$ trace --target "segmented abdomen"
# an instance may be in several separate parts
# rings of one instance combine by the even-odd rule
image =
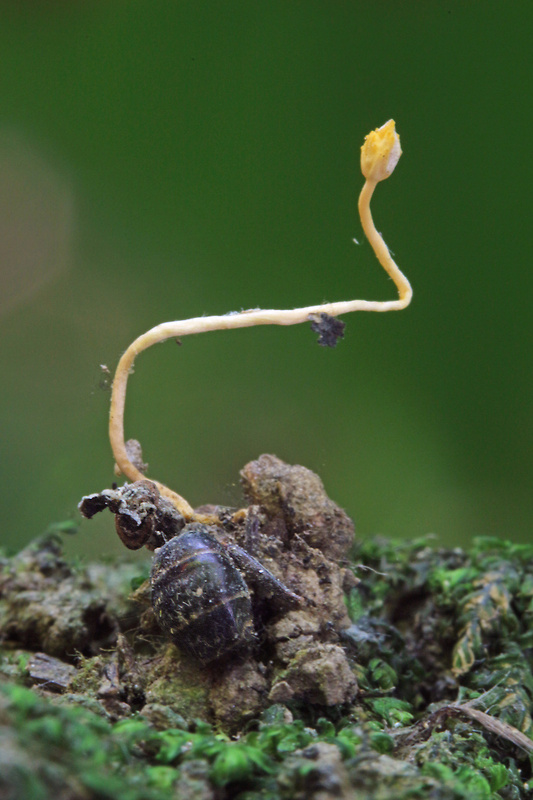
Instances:
[[[246,584],[241,574],[216,538],[212,535],[204,525],[193,523],[185,527],[182,533],[168,542],[155,553],[151,574],[152,586],[152,602],[158,621],[177,646],[206,664],[254,640],[254,633],[250,595]]]

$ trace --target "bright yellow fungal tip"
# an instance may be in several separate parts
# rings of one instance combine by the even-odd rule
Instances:
[[[391,119],[382,126],[374,130],[365,137],[365,141],[361,149],[361,170],[366,179],[376,182],[386,179],[391,175],[402,153],[399,136],[395,129],[395,122]]]

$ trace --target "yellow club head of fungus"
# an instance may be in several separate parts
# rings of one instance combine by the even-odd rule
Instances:
[[[361,169],[365,178],[376,182],[386,179],[391,175],[402,153],[399,136],[395,129],[395,122],[391,119],[383,125],[370,133],[365,137],[365,141],[361,149]]]

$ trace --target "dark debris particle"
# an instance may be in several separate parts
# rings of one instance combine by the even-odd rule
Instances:
[[[344,338],[345,323],[333,316],[323,313],[311,314],[308,317],[311,322],[311,329],[315,332],[319,334],[318,340],[318,344],[325,347],[335,347],[338,340]]]

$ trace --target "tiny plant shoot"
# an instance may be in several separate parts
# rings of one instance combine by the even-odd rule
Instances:
[[[372,311],[381,312],[404,309],[412,300],[412,290],[409,282],[393,260],[386,244],[374,225],[370,209],[370,201],[377,184],[391,175],[402,153],[394,120],[390,120],[384,125],[368,134],[361,149],[361,169],[366,180],[360,195],[358,205],[362,226],[379,262],[395,283],[399,296],[398,300],[384,301],[353,300],[328,303],[289,310],[267,310],[255,309],[215,316],[207,316],[159,324],[134,340],[123,354],[118,364],[113,382],[109,424],[109,436],[113,453],[118,469],[132,481],[144,480],[145,475],[130,461],[124,437],[124,410],[128,377],[138,354],[155,344],[172,338],[209,331],[248,327],[259,325],[292,325],[311,321],[319,313],[334,317],[353,311]],[[170,499],[186,520],[206,521],[204,515],[197,514],[185,499],[161,483],[154,481],[162,495]]]

